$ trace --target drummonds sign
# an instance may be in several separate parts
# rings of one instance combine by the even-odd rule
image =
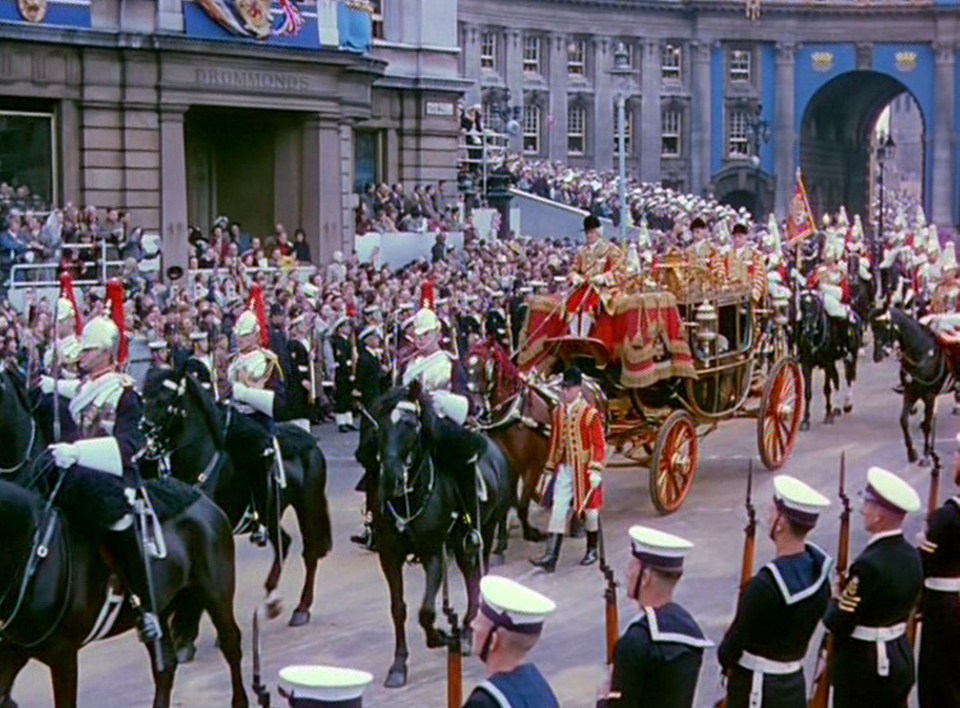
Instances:
[[[195,84],[202,86],[213,86],[229,88],[301,92],[309,90],[309,81],[307,76],[301,74],[233,69],[219,69],[197,68],[195,74]]]

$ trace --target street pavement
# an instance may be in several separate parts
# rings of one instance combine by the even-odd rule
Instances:
[[[334,551],[320,563],[312,622],[294,630],[285,624],[299,594],[303,572],[296,545],[282,577],[281,590],[287,601],[283,618],[261,624],[265,681],[274,687],[280,667],[298,663],[343,665],[368,670],[376,677],[364,700],[367,706],[397,708],[441,708],[446,705],[445,652],[427,650],[416,618],[424,584],[420,566],[407,566],[409,685],[399,690],[381,687],[393,653],[393,636],[386,585],[375,556],[352,545],[348,537],[359,529],[361,497],[352,490],[361,472],[352,457],[357,434],[339,434],[329,424],[316,430],[329,465],[328,495],[334,524]],[[718,643],[734,612],[741,559],[747,462],[754,459],[754,496],[759,522],[756,569],[773,553],[764,525],[770,499],[772,475],[758,463],[755,419],[727,421],[702,441],[699,474],[683,507],[670,517],[658,517],[648,495],[647,470],[613,464],[605,479],[604,527],[608,555],[622,580],[629,553],[626,529],[641,522],[694,540],[676,599],[690,610],[711,640]],[[867,467],[876,463],[904,475],[926,500],[930,469],[907,464],[898,423],[899,397],[890,390],[897,378],[895,364],[863,360],[854,413],[824,426],[821,376],[815,379],[811,431],[801,434],[792,457],[782,471],[807,481],[835,500],[840,454],[846,452],[848,491],[853,501],[851,557],[861,549],[867,539],[856,512]],[[584,541],[567,539],[557,572],[551,576],[534,570],[526,559],[540,552],[539,544],[523,542],[515,529],[505,563],[491,571],[521,580],[556,600],[558,607],[532,657],[550,681],[563,707],[592,707],[603,675],[604,645],[603,579],[597,567],[579,568]],[[80,706],[148,706],[153,696],[146,654],[132,633],[84,649],[80,657]],[[178,669],[173,704],[193,708],[229,706],[229,680],[208,620],[203,621],[196,662]],[[238,588],[235,611],[244,636],[244,673],[250,687],[250,619],[263,594],[262,585],[271,558],[265,550],[253,548],[246,538],[238,538]],[[22,708],[51,706],[53,700],[45,667],[33,662],[20,675],[13,695]],[[942,396],[937,431],[939,452],[949,470],[960,418],[950,417],[950,400]],[[711,706],[721,693],[715,650],[706,651],[696,706]],[[836,551],[839,507],[834,506],[811,537],[833,555]],[[476,657],[464,659],[464,695],[484,676]],[[451,593],[462,617],[465,601],[460,577],[451,573]],[[638,611],[620,590],[621,627]],[[907,521],[907,536],[912,540],[921,527],[920,515]],[[941,499],[954,492],[948,471],[941,481]],[[295,518],[288,514],[284,524],[296,537]],[[544,512],[533,514],[541,529],[547,524]],[[808,652],[808,680],[815,650]],[[273,706],[282,700],[274,693]]]

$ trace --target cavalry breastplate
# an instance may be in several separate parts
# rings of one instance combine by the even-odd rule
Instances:
[[[229,382],[233,384],[238,382],[253,388],[265,388],[274,368],[275,356],[260,348],[244,353],[239,353],[229,365],[227,375]]]
[[[449,354],[441,350],[426,356],[416,356],[409,362],[403,376],[403,385],[408,385],[414,380],[419,379],[425,391],[446,390],[451,389],[452,365]]]
[[[133,385],[132,379],[120,373],[113,372],[84,384],[70,404],[70,412],[79,429],[81,437],[86,438],[108,436],[113,435],[119,402],[125,390]]]

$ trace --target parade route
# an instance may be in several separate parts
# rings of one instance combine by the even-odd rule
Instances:
[[[332,424],[316,429],[330,469],[327,490],[334,526],[334,551],[320,563],[312,620],[308,626],[294,630],[285,626],[299,593],[302,572],[297,539],[280,586],[286,601],[282,618],[261,623],[264,681],[275,688],[278,669],[289,664],[327,663],[372,671],[375,680],[365,698],[365,706],[396,708],[441,708],[446,702],[445,652],[427,650],[416,618],[424,581],[420,566],[406,567],[410,685],[391,691],[381,686],[394,651],[387,590],[375,556],[352,545],[348,537],[359,529],[361,496],[352,490],[361,473],[352,456],[357,434],[338,434]],[[747,461],[754,458],[754,502],[759,520],[756,571],[773,552],[764,524],[770,500],[772,475],[758,463],[755,420],[726,422],[702,442],[699,474],[682,509],[669,517],[657,517],[650,500],[646,470],[614,465],[607,471],[603,521],[609,560],[622,580],[629,552],[626,532],[631,524],[642,523],[684,536],[695,542],[676,598],[699,620],[707,636],[717,644],[733,615],[741,557]],[[824,426],[821,378],[815,378],[811,431],[800,434],[794,454],[783,470],[813,485],[835,502],[810,539],[835,556],[838,530],[837,476],[841,452],[846,452],[848,494],[853,502],[851,556],[855,556],[867,541],[856,509],[868,465],[880,464],[910,480],[926,503],[930,469],[907,464],[897,419],[901,399],[890,390],[896,381],[896,363],[875,364],[868,358],[862,360],[854,413]],[[585,708],[594,704],[602,673],[604,629],[603,579],[597,567],[580,568],[583,540],[566,540],[557,572],[549,576],[532,568],[526,559],[540,552],[540,545],[520,541],[514,529],[505,564],[490,570],[520,580],[556,600],[558,607],[532,657],[553,686],[563,707]],[[146,654],[133,633],[86,648],[80,653],[79,706],[148,706],[153,696]],[[216,650],[209,620],[203,621],[196,662],[178,669],[173,705],[194,708],[218,708],[229,704],[229,682],[225,663]],[[251,681],[251,616],[262,596],[262,582],[269,566],[269,552],[253,547],[245,537],[239,537],[236,613],[243,635],[245,684]],[[44,708],[53,704],[47,670],[33,662],[20,675],[12,695],[22,708]],[[952,400],[941,396],[936,445],[946,469],[941,482],[941,501],[952,493],[950,470],[959,418],[950,416]],[[715,649],[705,652],[696,706],[712,706],[720,693]],[[476,657],[464,660],[464,696],[483,676]],[[451,573],[451,594],[461,615],[465,605],[460,577]],[[621,627],[637,612],[620,588]],[[909,519],[904,531],[911,542],[921,527],[922,514]],[[546,515],[538,510],[533,519],[543,529]],[[284,524],[292,532],[296,521],[289,513]],[[808,682],[814,651],[808,651]],[[275,693],[272,705],[283,705]]]

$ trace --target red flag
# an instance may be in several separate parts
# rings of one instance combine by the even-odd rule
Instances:
[[[788,244],[795,245],[805,240],[815,233],[816,223],[809,202],[799,167],[796,173],[796,180],[793,198],[791,199],[787,223]]]

